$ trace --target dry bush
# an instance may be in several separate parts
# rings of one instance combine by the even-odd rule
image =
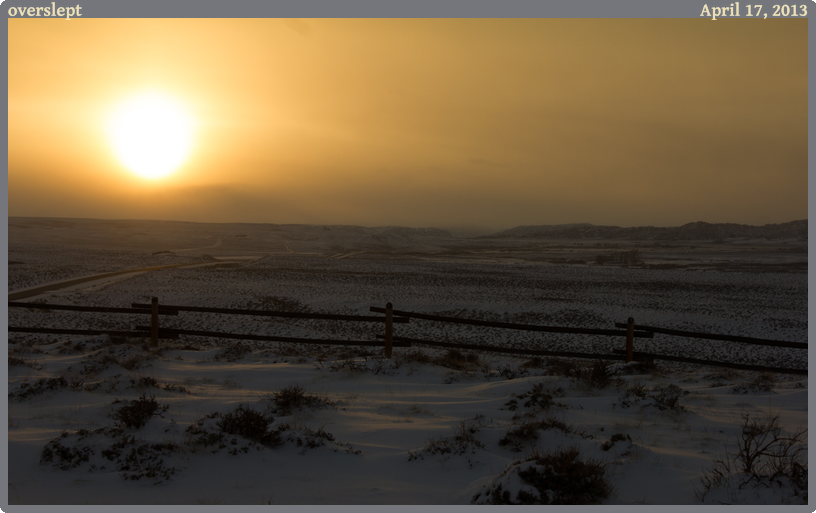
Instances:
[[[26,361],[20,358],[15,357],[11,355],[8,355],[8,365],[9,367],[21,365],[25,365]]]
[[[472,370],[481,366],[481,362],[478,354],[472,352],[464,353],[456,349],[450,349],[443,355],[433,360],[434,364],[455,370],[463,371]]]
[[[8,367],[22,365],[26,366],[35,370],[42,370],[43,366],[39,363],[35,361],[27,360],[23,358],[19,358],[15,356],[9,355],[8,358]]]
[[[233,362],[240,359],[253,351],[252,347],[246,344],[238,342],[240,343],[224,348],[215,355],[214,360],[221,361]]]
[[[611,435],[610,439],[606,442],[601,445],[601,449],[605,451],[609,451],[615,444],[616,442],[620,442],[627,441],[631,443],[632,439],[628,434],[620,433],[616,433]]]
[[[648,398],[652,399],[652,403],[645,406],[657,407],[660,411],[668,411],[679,414],[685,412],[685,407],[680,404],[680,398],[689,392],[672,383],[666,386],[656,386],[648,393],[644,384],[640,382],[635,382],[625,387],[623,392],[619,397],[619,405],[623,408],[628,408],[639,403]]]
[[[523,406],[527,411],[525,416],[533,416],[539,412],[549,410],[552,406],[565,407],[565,405],[554,400],[555,397],[564,397],[564,390],[560,387],[552,391],[546,390],[543,383],[537,383],[532,386],[530,390],[524,393],[510,395],[515,398],[510,400],[504,405],[511,411],[517,410],[519,406],[518,401],[524,400]]]
[[[471,420],[464,419],[454,427],[454,432],[453,436],[433,438],[429,439],[423,448],[417,451],[408,451],[408,461],[412,461],[418,459],[424,459],[423,452],[433,455],[454,455],[463,456],[469,453],[474,455],[477,449],[483,449],[486,445],[475,437],[484,423],[484,415],[477,415]],[[474,462],[468,458],[469,465],[472,469]]]
[[[623,366],[616,372],[620,375],[641,375],[645,374],[656,375],[661,374],[660,369],[653,359],[648,359],[647,360],[643,360]]]
[[[558,358],[547,358],[546,361],[547,370],[549,375],[558,375],[570,378],[575,378],[582,372],[583,364],[573,360],[569,360]]]
[[[636,381],[626,386],[622,394],[619,398],[619,403],[622,408],[627,408],[637,403],[646,398],[648,395],[646,391],[645,386],[642,382]]]
[[[406,363],[433,364],[433,359],[426,353],[417,349],[413,349],[410,351],[401,352],[394,355],[394,362],[396,367]]]
[[[228,443],[234,446],[238,446],[238,435],[252,442],[271,447],[281,444],[281,433],[290,427],[284,424],[276,429],[269,429],[275,418],[239,404],[234,411],[224,414],[214,412],[199,419],[185,429],[188,438],[186,443],[192,446],[208,447],[217,445],[216,449],[212,450],[213,454],[228,447]],[[244,452],[248,452],[249,444],[234,448],[229,452],[235,455],[240,450]],[[232,434],[232,440],[227,436]]]
[[[522,377],[528,376],[529,372],[528,367],[521,366],[516,368],[510,365],[502,364],[496,369],[499,375],[508,380],[516,379]]]
[[[270,408],[273,413],[282,416],[286,416],[291,415],[294,410],[305,408],[317,409],[329,406],[335,406],[334,402],[329,400],[327,397],[306,393],[302,386],[296,383],[290,386],[273,393],[266,398],[272,403]]]
[[[342,359],[331,363],[328,367],[331,372],[341,372],[343,371],[348,372],[353,375],[359,375],[369,370],[367,363],[353,358],[349,358],[347,359]]]
[[[673,384],[670,384],[665,387],[654,387],[650,396],[653,400],[656,407],[661,411],[670,410],[674,412],[680,412],[685,411],[685,407],[679,404],[680,397],[689,393],[689,392]]]
[[[137,379],[129,378],[130,384],[129,388],[135,388],[139,389],[148,388],[158,388],[159,386],[158,381],[154,378],[150,376],[142,376]]]
[[[780,424],[779,415],[768,415],[763,419],[752,418],[749,413],[744,413],[741,432],[737,439],[737,454],[730,454],[726,445],[725,457],[713,460],[714,467],[706,471],[701,478],[702,489],[695,488],[695,494],[700,501],[705,501],[707,495],[715,489],[724,488],[731,502],[737,502],[739,492],[748,486],[771,488],[788,488],[792,496],[801,498],[802,502],[807,503],[808,478],[807,447],[807,429],[800,429],[788,435]]]
[[[292,427],[288,424],[283,424],[273,428],[274,418],[240,404],[233,412],[225,414],[215,412],[205,416],[186,428],[188,439],[186,443],[192,446],[207,447],[213,454],[228,448],[229,454],[235,455],[248,452],[251,447],[261,451],[264,447],[273,448],[289,441],[301,449],[300,453],[304,455],[307,450],[325,446],[330,443],[335,452],[345,452],[349,454],[360,454],[361,450],[356,450],[349,444],[337,441],[332,434],[327,432],[321,427],[316,430],[303,426]],[[238,437],[242,437],[248,441],[242,443]]]
[[[26,382],[21,383],[20,387],[9,394],[9,399],[14,399],[21,401],[29,398],[33,396],[42,394],[48,391],[55,391],[69,387],[69,381],[63,376],[49,378],[40,378],[32,383]]]
[[[613,371],[609,368],[612,363],[602,360],[598,360],[589,365],[568,360],[550,358],[547,362],[549,374],[559,375],[577,380],[589,389],[601,389],[611,386],[618,386],[622,384],[623,380],[615,375]]]
[[[142,428],[152,417],[163,417],[163,413],[167,411],[170,405],[159,405],[152,394],[149,398],[143,393],[139,399],[130,401],[125,405],[118,408],[111,416],[118,424],[126,426],[130,428]],[[121,402],[117,400],[113,403]]]
[[[158,381],[158,380],[150,376],[142,376],[137,379],[129,378],[129,386],[125,388],[141,389],[154,388],[158,388],[167,391],[176,391],[190,394],[188,389],[181,385],[166,383],[162,385]]]
[[[622,384],[623,380],[615,375],[610,368],[611,363],[607,361],[599,360],[594,362],[590,368],[582,373],[578,379],[590,389],[602,389],[611,386],[618,386]]]
[[[582,460],[578,447],[571,447],[560,451],[546,454],[534,453],[522,461],[514,461],[491,485],[485,486],[470,502],[474,504],[507,505],[579,505],[596,504],[610,497],[614,490],[609,481],[604,463],[592,459]]]
[[[551,429],[556,429],[568,434],[576,433],[582,436],[587,436],[575,429],[572,424],[568,424],[554,417],[550,417],[539,421],[531,421],[525,422],[509,430],[506,434],[499,442],[499,446],[508,446],[512,452],[521,452],[524,446],[534,444],[539,438],[539,432]]]
[[[539,369],[544,368],[546,364],[545,360],[540,357],[534,357],[522,363],[520,367],[523,368],[532,368]]]
[[[731,389],[731,393],[736,394],[760,393],[767,392],[773,392],[773,387],[777,384],[772,374],[768,372],[757,375],[753,380],[735,386]]]
[[[338,441],[335,438],[332,434],[327,432],[321,427],[316,430],[304,427],[289,433],[286,440],[293,443],[298,447],[302,448],[299,454],[305,454],[308,449],[314,449],[326,446],[328,442],[332,444],[334,452],[344,452],[347,454],[353,454],[357,455],[361,454],[361,450],[355,450],[350,444]]]
[[[154,443],[146,442],[126,433],[119,427],[105,427],[92,430],[81,429],[73,433],[63,432],[57,437],[48,442],[41,452],[40,464],[49,464],[61,470],[69,470],[85,464],[89,472],[106,471],[111,464],[124,480],[138,480],[145,478],[153,480],[157,484],[179,472],[180,468],[167,466],[163,461],[166,456],[181,451],[181,447],[173,443]],[[100,445],[105,448],[100,450]]]
[[[60,435],[48,442],[41,453],[40,464],[50,463],[62,470],[68,470],[76,467],[88,461],[93,452],[91,448],[86,446],[82,447],[74,447],[63,445],[62,441],[70,435],[67,431],[62,431]]]
[[[222,433],[241,436],[249,440],[269,446],[279,445],[280,441],[280,436],[278,431],[269,431],[269,425],[275,420],[271,416],[267,416],[254,410],[239,405],[233,412],[222,415],[220,419],[216,424]]]

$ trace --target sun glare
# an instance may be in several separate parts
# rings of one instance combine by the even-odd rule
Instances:
[[[169,97],[155,93],[146,93],[132,98],[119,105],[111,117],[109,131],[116,155],[127,168],[142,177],[152,179],[165,177],[177,169],[188,156],[192,143],[192,121],[179,102]]]

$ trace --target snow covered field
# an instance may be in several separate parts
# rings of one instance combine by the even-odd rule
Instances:
[[[807,428],[807,377],[668,363],[605,366],[591,360],[525,358],[478,351],[451,351],[426,347],[396,348],[390,361],[376,348],[229,341],[184,337],[152,349],[135,339],[16,334],[9,336],[9,504],[465,504],[473,502],[540,500],[609,504],[802,503],[808,477],[794,464],[768,488],[770,471],[755,464],[753,481],[742,488],[739,462],[707,491],[703,481],[717,475],[715,460],[739,455],[737,440],[756,423],[777,417],[779,436]],[[50,303],[124,307],[156,296],[165,304],[362,314],[391,300],[396,309],[488,320],[610,329],[632,315],[638,324],[793,341],[807,341],[807,273],[737,272],[551,264],[523,259],[488,258],[486,262],[434,258],[427,252],[413,258],[331,258],[333,247],[318,255],[300,254],[292,244],[276,255],[140,274],[108,284],[89,284],[37,298]],[[215,259],[252,253],[208,250],[154,254],[154,250],[43,247],[42,241],[9,241],[9,290],[110,270]],[[540,334],[414,320],[395,326],[395,335],[445,341],[527,348],[607,353],[624,345],[617,337]],[[161,319],[165,327],[302,337],[373,340],[383,325],[185,313]],[[637,351],[807,369],[807,351],[659,336],[636,340]],[[8,309],[8,325],[127,330],[146,321],[138,316],[14,309]],[[546,472],[549,467],[584,483],[585,496]]]

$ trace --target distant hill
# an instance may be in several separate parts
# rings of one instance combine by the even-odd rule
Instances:
[[[652,226],[634,227],[600,226],[587,223],[575,224],[522,226],[498,232],[484,237],[495,238],[542,238],[565,239],[622,239],[645,240],[711,240],[740,238],[759,239],[788,239],[807,240],[808,220],[800,220],[785,223],[757,226],[728,223],[717,223],[695,222],[676,227],[656,227]]]
[[[349,250],[368,251],[440,251],[455,238],[449,231],[435,228],[414,228],[394,226],[367,227],[348,225],[325,225],[246,223],[198,223],[178,221],[138,220],[123,220],[8,217],[8,242],[147,251],[205,251],[209,253],[226,252],[337,252]]]

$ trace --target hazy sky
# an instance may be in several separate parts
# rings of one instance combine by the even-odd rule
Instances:
[[[249,222],[507,228],[518,225],[590,222],[595,224],[672,226],[694,221],[766,224],[807,218],[807,20],[734,19],[640,20],[330,20],[85,19],[63,20],[9,19],[9,216],[39,216],[160,219],[212,222]],[[152,180],[134,175],[114,152],[106,127],[112,112],[128,98],[150,90],[176,99],[193,119],[193,144],[188,158],[170,177]]]

